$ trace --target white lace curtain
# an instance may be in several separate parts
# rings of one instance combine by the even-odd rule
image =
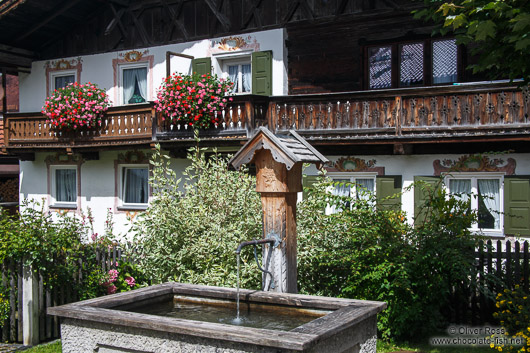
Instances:
[[[75,76],[73,75],[68,75],[64,76],[55,76],[55,89],[64,88],[69,84],[75,82]]]
[[[471,180],[469,179],[451,179],[449,182],[449,188],[451,193],[454,194],[454,197],[459,200],[464,202],[468,202],[470,197],[471,191]]]
[[[76,177],[76,170],[72,169],[57,169],[55,174],[56,178],[56,202],[77,202]]]
[[[138,92],[145,101],[147,101],[147,68],[141,68],[123,69],[123,104],[128,104],[129,100],[132,98],[135,93],[135,88],[138,87]]]
[[[239,72],[238,65],[231,65],[228,67],[229,71],[229,79],[234,83],[233,90],[235,93],[239,92],[238,88],[239,84],[238,76]]]
[[[370,194],[374,192],[375,188],[375,180],[373,179],[356,179],[357,191],[357,195],[358,199],[361,199],[366,200],[370,199]]]
[[[144,204],[148,202],[148,168],[125,168],[124,171],[125,172],[124,179],[124,191],[123,189],[124,201],[126,203],[137,203]]]
[[[478,189],[484,203],[491,215],[494,219],[494,229],[500,229],[500,205],[499,180],[495,179],[478,179]]]
[[[250,92],[251,90],[251,82],[252,78],[251,71],[251,65],[249,64],[243,64],[245,65],[241,65],[242,71],[242,88],[243,88],[242,92]]]

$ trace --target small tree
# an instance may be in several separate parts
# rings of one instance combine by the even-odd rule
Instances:
[[[176,176],[170,165],[169,156],[162,154],[158,145],[152,159],[153,175],[149,182],[153,188],[153,200],[145,213],[140,216],[134,227],[141,252],[141,266],[158,281],[175,280],[181,282],[225,286],[236,286],[236,261],[235,250],[240,242],[261,236],[261,206],[259,197],[255,190],[255,178],[244,172],[228,171],[228,159],[216,153],[207,158],[203,150],[196,148],[192,149],[188,157],[191,164],[183,173],[184,181]],[[242,252],[241,281],[242,287],[259,288],[261,275],[255,264],[251,251]]]

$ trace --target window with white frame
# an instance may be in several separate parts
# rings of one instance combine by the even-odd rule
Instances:
[[[479,174],[453,174],[446,177],[446,187],[456,198],[470,203],[470,210],[477,212],[478,218],[477,222],[472,225],[471,229],[476,231],[480,230],[486,233],[502,233],[503,227],[503,175]]]
[[[146,102],[148,98],[147,72],[148,73],[147,63],[141,63],[143,64],[120,65],[120,77],[121,99],[122,104],[133,104]]]
[[[148,203],[149,195],[149,188],[148,183],[149,173],[149,169],[147,165],[122,165],[120,168],[120,203],[122,207],[129,208],[146,208]]]
[[[351,202],[346,200],[352,199],[369,200],[376,190],[376,175],[372,173],[368,173],[364,174],[337,174],[329,175],[336,183],[331,191],[333,195],[341,196],[345,198],[344,207],[346,209],[351,207]],[[326,208],[326,214],[331,214],[339,212],[344,208],[331,205]]]
[[[77,207],[77,166],[51,166],[51,178],[50,182],[51,186],[51,190],[52,206],[65,207]]]
[[[222,64],[223,76],[229,79],[234,82],[233,93],[236,94],[247,94],[252,92],[252,69],[251,60],[250,56],[245,56],[235,59],[228,59],[222,60]]]
[[[50,72],[50,93],[57,89],[64,88],[70,84],[76,82],[77,78],[77,74],[75,70],[70,70],[66,71],[60,70],[62,71]]]

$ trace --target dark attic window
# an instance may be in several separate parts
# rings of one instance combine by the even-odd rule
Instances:
[[[455,39],[447,39],[433,40],[429,39],[421,41],[366,46],[366,80],[368,89],[376,89],[451,84],[458,81],[458,62],[459,50]]]

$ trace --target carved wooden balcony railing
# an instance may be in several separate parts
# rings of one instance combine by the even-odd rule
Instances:
[[[154,113],[152,104],[140,104],[138,105],[108,108],[100,128],[73,132],[57,132],[52,129],[50,123],[46,123],[47,117],[41,113],[22,113],[8,114],[5,119],[4,126],[4,134],[6,148],[31,148],[76,147],[86,147],[127,144],[143,144],[152,142],[152,117]]]
[[[201,140],[246,140],[256,128],[267,125],[267,112],[269,101],[269,97],[250,95],[233,96],[231,101],[223,111],[215,115],[220,119],[220,123],[208,129],[199,131],[199,136]],[[158,116],[154,135],[158,141],[185,141],[194,139],[193,129],[186,124],[174,125],[168,120],[163,120]]]
[[[522,89],[512,84],[482,84],[473,85],[448,86],[340,93],[273,97],[249,96],[235,96],[230,104],[219,114],[220,122],[216,127],[200,131],[200,140],[214,143],[225,141],[246,141],[259,126],[267,126],[275,132],[296,129],[298,133],[317,144],[350,143],[425,142],[441,138],[453,141],[530,138],[530,95],[527,89]],[[183,125],[173,125],[167,120],[163,121],[155,112],[152,104],[136,105],[110,108],[106,114],[101,127],[92,131],[83,131],[74,135],[54,132],[41,113],[22,113],[8,114],[4,121],[4,137],[7,150],[20,148],[95,147],[109,145],[147,145],[157,141],[167,144],[175,142],[190,143],[194,138],[192,129]]]
[[[302,135],[311,140],[333,141],[354,139],[358,141],[409,139],[417,140],[450,137],[471,137],[480,136],[530,134],[529,110],[530,98],[528,89],[522,89],[513,84],[481,84],[479,85],[463,85],[354,92],[349,93],[275,97],[269,108],[272,112],[269,124],[276,131],[295,129]]]

